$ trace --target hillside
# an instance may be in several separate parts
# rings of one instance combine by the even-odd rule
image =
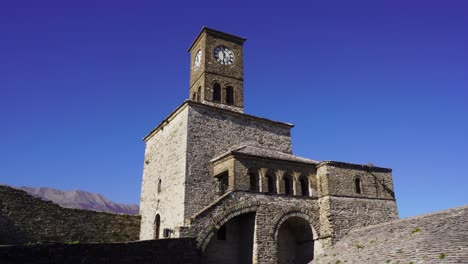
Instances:
[[[51,201],[63,207],[68,208],[80,209],[125,214],[139,214],[139,209],[138,205],[132,204],[121,204],[113,202],[98,194],[79,190],[63,191],[46,187],[35,188],[22,186],[23,187],[13,187],[18,189],[23,190],[32,195],[41,199]]]

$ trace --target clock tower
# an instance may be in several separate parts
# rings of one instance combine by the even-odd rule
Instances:
[[[243,112],[244,105],[243,96],[243,44],[246,39],[204,27],[199,34],[188,50],[191,54],[190,73],[190,100],[197,101],[206,104],[239,112]]]

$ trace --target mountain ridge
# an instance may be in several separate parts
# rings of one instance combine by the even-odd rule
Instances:
[[[75,189],[77,190],[64,191],[48,187],[37,187],[19,186],[21,187],[10,186],[14,188],[25,191],[29,194],[47,201],[51,201],[63,207],[68,208],[80,209],[113,213],[128,214],[134,215],[139,213],[139,206],[135,204],[126,204],[116,203],[102,196],[101,194],[88,192],[83,190]]]

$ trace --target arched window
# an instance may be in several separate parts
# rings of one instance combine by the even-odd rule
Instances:
[[[157,214],[155,220],[155,230],[154,237],[155,239],[159,239],[160,231],[160,216],[161,215]]]
[[[192,100],[195,101],[197,97],[197,93],[195,91],[192,95]]]
[[[361,194],[362,190],[361,191],[362,187],[361,189],[362,185],[361,187],[361,181],[360,177],[356,177],[354,180],[355,184],[355,189],[356,193]]]
[[[234,103],[234,90],[232,86],[228,86],[226,89],[226,104],[231,105],[235,104]]]
[[[216,83],[213,84],[213,101],[216,102],[221,102],[221,88],[220,84],[216,82]]]
[[[287,195],[291,195],[292,193],[292,183],[291,179],[289,175],[285,175],[284,178],[285,194]]]
[[[267,175],[266,178],[267,176],[268,186],[268,193],[277,193],[276,189],[276,185],[274,179],[275,178],[271,175]]]
[[[304,196],[309,196],[309,191],[308,180],[305,178],[301,178],[300,180],[301,190],[301,194]]]
[[[197,97],[197,101],[200,102],[201,100],[201,86],[198,87]]]
[[[251,172],[249,173],[250,183],[250,190],[253,191],[258,192],[259,190],[258,177],[257,173],[253,172]]]
[[[160,178],[158,181],[157,189],[157,193],[160,193],[161,191],[161,187],[162,181]]]

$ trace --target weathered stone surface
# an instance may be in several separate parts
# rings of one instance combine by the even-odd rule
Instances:
[[[69,244],[62,244],[58,243],[48,244],[39,244],[15,246],[4,246],[0,247],[0,263],[5,264],[48,264],[53,263],[62,264],[117,264],[121,263],[156,264],[199,264],[199,256],[193,240],[189,239],[164,239],[158,240],[122,243],[109,243],[91,244],[87,243]]]
[[[245,39],[204,27],[189,49],[191,56],[190,87],[189,96],[192,100],[232,110],[232,111],[243,112],[244,103],[243,80],[243,44]],[[232,64],[228,65],[224,65],[219,63],[214,56],[214,50],[219,46],[224,46],[231,50],[234,57]],[[221,97],[219,102],[214,102],[213,97],[214,83],[218,83],[221,88]],[[228,85],[233,88],[233,101],[231,105],[226,101]],[[201,54],[200,67],[197,69],[194,65],[195,57],[200,50]]]
[[[157,213],[161,218],[161,226],[172,229],[183,224],[185,215],[185,185],[187,165],[186,166],[188,107],[183,106],[161,124],[146,141],[145,159],[140,202],[140,213],[142,217],[140,239],[155,239],[155,220]],[[159,237],[162,237],[163,230],[161,227]]]
[[[48,241],[69,242],[73,241],[90,242],[110,242],[138,240],[140,217],[138,216],[106,213],[76,209],[63,208],[49,201],[44,201],[38,198],[32,196],[23,191],[4,186],[0,186],[0,244],[14,244],[27,243],[41,241]]]
[[[172,237],[196,237],[197,245],[205,254],[203,258],[207,263],[292,263],[304,257],[310,260],[314,251],[318,253],[325,247],[332,245],[352,229],[384,222],[398,218],[390,169],[331,161],[321,162],[293,155],[291,143],[291,124],[269,120],[243,113],[243,85],[242,46],[244,39],[204,28],[190,48],[191,55],[190,100],[186,101],[146,137],[146,150],[141,202],[142,225],[140,239],[151,239],[158,228],[169,230]],[[215,61],[212,50],[219,45],[225,46],[234,52],[236,59],[232,64],[222,65]],[[226,105],[226,90],[221,90],[221,102],[213,102],[213,85],[216,81],[223,89],[229,85],[234,86],[234,105]],[[199,68],[195,69],[193,65],[195,56],[200,50],[203,54]],[[252,256],[241,259],[231,256],[233,252]],[[169,184],[166,192],[158,187],[158,181]],[[308,252],[297,253],[297,258],[287,252],[300,249]],[[234,240],[224,240],[225,228],[231,229],[227,233]],[[156,214],[161,216],[161,225],[155,225]],[[281,230],[282,243],[278,243],[278,230]],[[252,244],[247,246],[240,241]],[[228,252],[230,246],[234,251]]]
[[[454,263],[468,263],[468,205],[435,213],[398,220],[382,224],[370,226],[352,231],[332,247],[328,248],[324,253],[316,257],[312,263],[322,264],[333,263]]]

